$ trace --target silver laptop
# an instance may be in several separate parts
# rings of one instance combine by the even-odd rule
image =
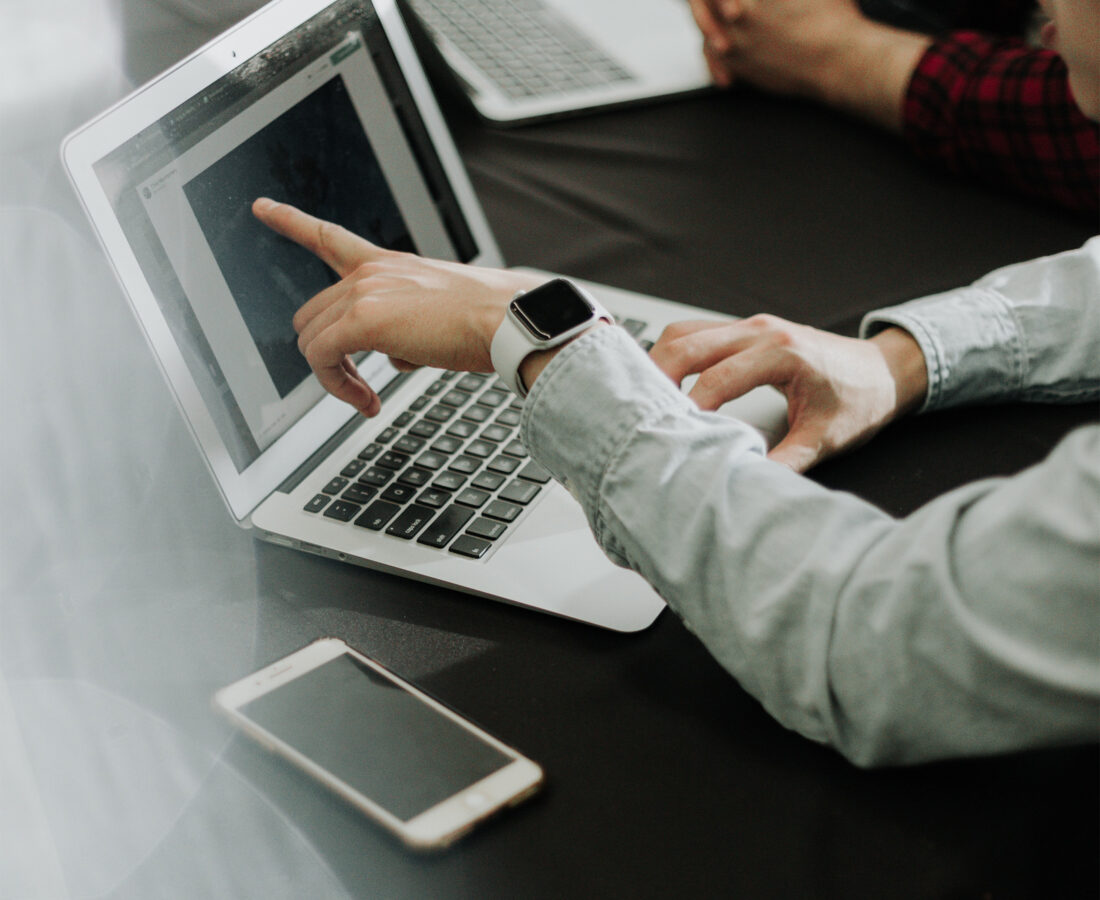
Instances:
[[[323,391],[297,350],[290,317],[299,305],[336,278],[310,255],[259,225],[250,214],[251,201],[262,194],[294,203],[387,246],[494,267],[503,262],[392,0],[277,0],[72,135],[62,147],[65,165],[234,520],[276,544],[399,574],[621,631],[642,630],[658,616],[663,602],[637,574],[613,566],[595,544],[579,507],[527,454],[516,433],[518,402],[494,377],[432,370],[399,375],[382,356],[366,354],[356,362],[384,398],[383,414],[368,422]],[[716,314],[597,285],[588,285],[641,341],[654,338],[667,322]],[[785,420],[782,398],[769,388],[738,400],[738,407],[774,440]]]
[[[413,28],[419,26],[467,95],[481,116],[501,124],[517,124],[608,106],[620,105],[701,90],[712,84],[703,58],[701,33],[695,24],[686,0],[404,0],[413,15]]]

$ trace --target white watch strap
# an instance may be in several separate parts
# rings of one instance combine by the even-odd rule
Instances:
[[[494,335],[490,349],[491,361],[494,369],[516,395],[522,398],[526,398],[527,390],[518,371],[525,358],[537,349],[529,332],[513,318],[509,310]]]

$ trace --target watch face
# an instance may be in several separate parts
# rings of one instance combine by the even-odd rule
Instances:
[[[534,289],[512,300],[511,307],[518,319],[540,340],[548,340],[590,320],[593,316],[594,310],[590,303],[567,281],[556,279]]]

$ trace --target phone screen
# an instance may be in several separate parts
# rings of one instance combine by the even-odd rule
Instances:
[[[512,762],[512,758],[478,737],[354,657],[344,653],[246,704],[240,712],[405,822]]]

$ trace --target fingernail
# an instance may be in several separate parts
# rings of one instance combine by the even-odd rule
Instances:
[[[275,208],[278,205],[272,200],[265,197],[261,197],[256,200],[253,205],[253,209],[258,212],[267,212]]]

